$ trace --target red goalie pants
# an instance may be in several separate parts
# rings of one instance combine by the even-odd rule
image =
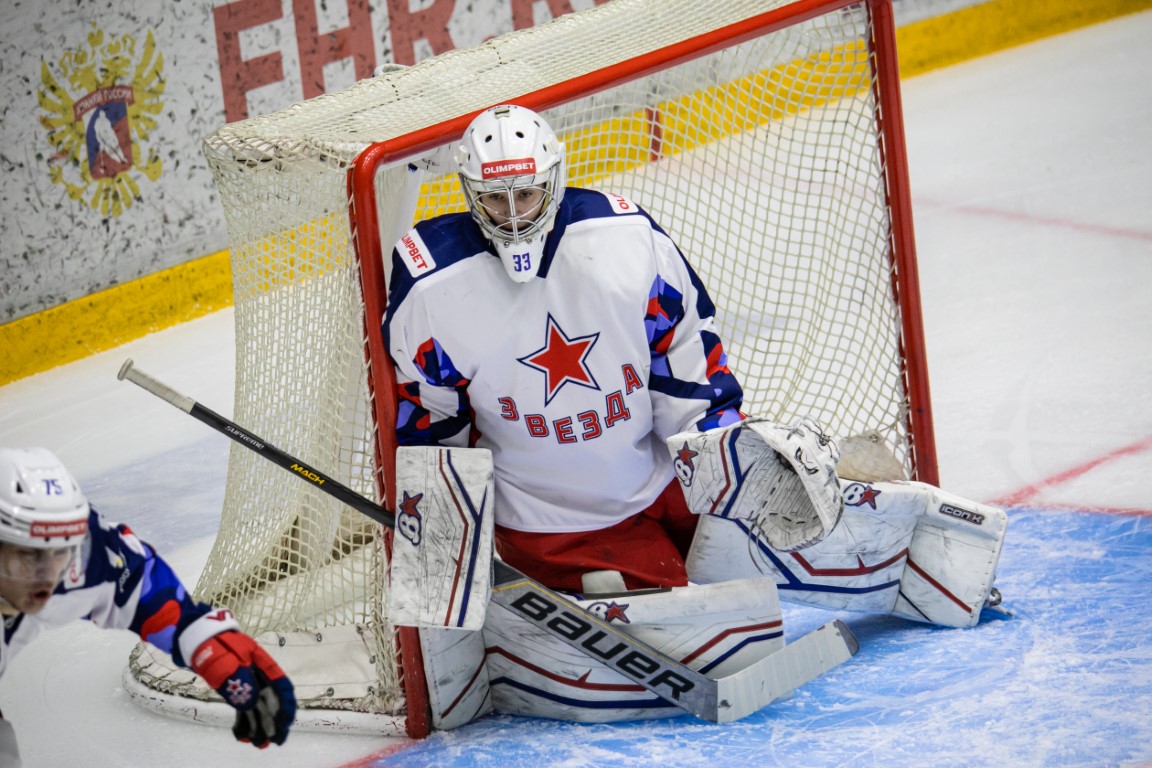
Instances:
[[[553,589],[580,593],[582,589],[581,575],[592,571],[618,570],[629,589],[686,586],[687,578],[684,562],[699,518],[690,513],[678,482],[674,480],[647,509],[617,524],[600,530],[565,533],[540,533],[519,531],[497,526],[495,532],[497,548],[503,560],[533,579]]]

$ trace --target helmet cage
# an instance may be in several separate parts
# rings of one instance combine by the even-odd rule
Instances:
[[[468,127],[456,152],[460,183],[472,218],[492,245],[513,282],[527,282],[536,275],[541,265],[547,235],[551,231],[564,194],[566,175],[563,145],[540,115],[527,108],[505,104],[481,112]],[[540,189],[543,194],[534,210],[518,210],[514,204],[519,194]],[[485,206],[485,196],[494,194],[504,197],[501,205],[489,197],[489,205]]]
[[[557,164],[543,173],[486,180],[472,179],[460,173],[461,185],[472,216],[487,238],[495,242],[513,245],[530,241],[540,234],[547,234],[556,215],[558,206],[554,192],[560,183],[561,166]],[[518,210],[517,199],[521,193],[537,189],[541,194],[535,205],[524,211]],[[494,198],[504,198],[502,205],[494,205]]]

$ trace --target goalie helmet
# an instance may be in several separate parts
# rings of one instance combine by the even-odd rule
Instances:
[[[514,105],[502,105],[485,110],[471,122],[457,150],[457,161],[462,189],[473,218],[493,245],[511,279],[519,283],[530,281],[538,272],[547,235],[551,230],[564,193],[566,178],[563,146],[549,125],[533,110]]]
[[[88,533],[89,504],[75,480],[57,457],[49,450],[42,448],[18,449],[0,448],[0,542],[32,549],[57,549],[79,547],[86,540]]]

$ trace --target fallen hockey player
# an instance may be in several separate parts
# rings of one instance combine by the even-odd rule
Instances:
[[[0,645],[0,677],[13,662],[13,657],[45,630],[86,618],[102,628],[130,630],[161,650],[171,654],[177,665],[197,671],[236,712],[233,733],[237,740],[262,748],[284,744],[295,717],[296,701],[293,685],[274,659],[241,630],[231,611],[196,602],[164,560],[125,525],[109,522],[91,507],[71,474],[54,454],[43,448],[0,448],[0,614],[4,619]],[[14,727],[0,716],[0,766],[13,767],[21,765]]]

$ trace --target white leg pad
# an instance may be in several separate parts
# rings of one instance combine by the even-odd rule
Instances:
[[[821,542],[790,554],[771,549],[747,520],[702,516],[687,562],[689,579],[704,582],[737,577],[737,573],[757,572],[775,580],[782,600],[838,610],[891,612],[905,562],[906,549],[928,499],[924,492],[897,492],[893,484],[874,484],[862,499],[857,492],[861,484],[843,483],[846,503],[839,525]]]
[[[932,497],[909,546],[908,560],[893,613],[914,620],[955,627],[969,627],[979,623],[981,611],[991,592],[1007,526],[1007,516],[1004,510],[966,500],[934,488]]]
[[[597,658],[597,654],[609,661],[624,648],[605,636],[594,633],[585,644],[587,653],[571,647],[495,603],[491,606],[485,628],[492,701],[497,712],[580,722],[602,722],[680,716],[684,711],[660,698]],[[762,578],[652,592],[624,593],[576,601],[583,607],[677,660],[712,677],[731,674],[784,647],[782,616],[772,581]]]
[[[775,580],[782,600],[831,609],[889,613],[946,626],[973,626],[979,619],[980,609],[990,593],[1006,527],[1006,515],[1000,510],[962,499],[925,484],[912,482],[861,483],[841,480],[846,509],[838,526],[823,541],[790,554],[771,549],[746,520],[702,515],[687,563],[689,579],[704,583],[764,574]]]
[[[466,724],[492,710],[488,673],[485,661],[485,646],[483,633],[478,631],[432,628],[419,629],[433,727],[439,730],[450,730]]]
[[[493,470],[490,450],[478,449],[429,447],[400,447],[397,452],[396,526],[390,570],[389,620],[396,626],[438,627],[481,630],[491,590],[493,546]]]

